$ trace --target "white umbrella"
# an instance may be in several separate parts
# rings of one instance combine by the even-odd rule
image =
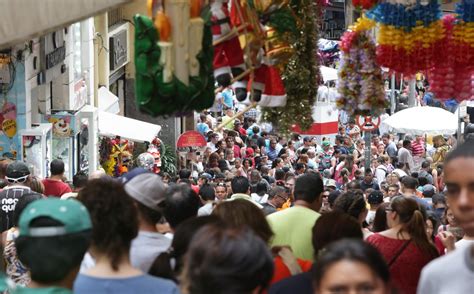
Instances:
[[[328,82],[329,81],[337,80],[338,78],[337,71],[336,69],[324,66],[321,66],[320,68],[321,74],[323,78],[324,83]]]
[[[383,124],[387,125],[393,132],[404,133],[414,135],[420,135],[431,134],[435,135],[444,134],[451,134],[457,131],[457,120],[453,113],[437,107],[421,106],[409,108],[398,112],[384,120]]]

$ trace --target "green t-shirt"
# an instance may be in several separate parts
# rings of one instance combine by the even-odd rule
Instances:
[[[297,258],[308,260],[314,260],[314,252],[312,244],[312,229],[320,214],[308,208],[300,206],[296,206],[271,214],[266,217],[274,233],[274,237],[271,242],[271,246],[278,246],[289,245]]]

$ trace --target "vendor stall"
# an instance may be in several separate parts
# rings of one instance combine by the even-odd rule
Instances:
[[[148,160],[143,153],[138,156],[138,165],[148,168],[155,172],[159,172],[161,163],[162,145],[161,141],[158,136],[161,126],[129,118],[106,112],[99,111],[98,116],[99,150],[100,158],[100,164],[107,174],[113,176],[117,177],[127,172],[129,168],[134,165],[134,155],[139,149],[150,155]]]

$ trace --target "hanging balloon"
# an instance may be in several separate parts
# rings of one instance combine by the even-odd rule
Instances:
[[[137,159],[137,164],[138,166],[150,171],[152,171],[155,162],[155,158],[149,153],[143,153],[139,155]]]
[[[14,137],[17,131],[17,125],[15,120],[9,119],[7,119],[2,122],[2,129],[6,136],[10,138],[12,138]]]
[[[16,118],[17,113],[17,109],[15,104],[11,102],[7,102],[3,104],[3,106],[1,112],[4,118],[7,119],[15,120]]]

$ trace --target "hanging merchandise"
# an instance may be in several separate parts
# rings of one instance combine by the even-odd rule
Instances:
[[[456,12],[457,16],[448,14],[443,17],[443,25],[446,32],[443,41],[444,47],[440,56],[435,65],[429,72],[429,77],[431,85],[431,91],[435,94],[438,99],[447,100],[454,98],[459,101],[474,99],[474,1],[470,0],[465,0],[457,4]]]
[[[210,7],[213,14],[214,74],[219,86],[219,91],[232,84],[236,99],[241,102],[248,100],[259,102],[263,106],[284,106],[286,99],[284,87],[278,90],[275,96],[274,86],[268,84],[270,74],[272,80],[276,79],[277,85],[284,85],[273,67],[282,69],[294,52],[290,45],[285,42],[284,35],[296,28],[296,22],[286,1],[262,1],[214,0]]]
[[[128,167],[132,164],[133,142],[123,139],[117,136],[113,139],[108,137],[102,137],[99,144],[100,159],[100,163],[106,174],[111,176],[118,177],[123,174],[128,172]]]
[[[439,59],[444,57],[440,53],[443,47],[443,40],[445,33],[441,18],[442,14],[438,0],[396,1],[389,0],[381,3],[372,10],[367,13],[367,16],[379,23],[377,54],[377,60],[380,65],[391,69],[405,75],[412,75],[419,71],[427,70],[433,67]]]
[[[291,47],[294,51],[287,63],[283,68],[281,72],[286,93],[286,103],[285,107],[269,108],[263,108],[263,119],[272,123],[279,128],[280,132],[289,132],[293,124],[297,124],[303,129],[307,129],[313,124],[312,111],[317,93],[320,76],[318,65],[317,50],[318,28],[321,24],[322,16],[322,1],[304,0],[290,0],[288,6],[294,16],[295,21],[295,25],[292,30],[288,31],[283,38]],[[279,26],[274,23],[272,25],[275,29]]]
[[[211,107],[214,101],[214,82],[212,65],[213,55],[211,24],[211,13],[209,7],[201,8],[199,0],[186,1],[174,0],[164,0],[165,4],[158,0],[148,0],[148,16],[138,15],[134,16],[135,30],[136,96],[138,107],[141,111],[155,116],[160,115],[167,115],[194,110],[199,111]]]
[[[376,62],[376,49],[374,40],[372,39],[370,29],[375,26],[374,22],[364,17],[357,20],[357,23],[342,35],[340,46],[342,52],[340,68],[338,73],[339,77],[337,85],[337,89],[339,93],[336,103],[339,108],[346,111],[350,115],[380,115],[389,104],[385,97],[384,86],[381,67]]]
[[[237,100],[242,101],[247,97],[247,77],[243,74],[246,69],[244,58],[244,53],[241,47],[239,39],[239,30],[232,24],[228,4],[229,0],[214,0],[211,4],[212,38],[213,38],[214,52],[213,62],[214,76],[219,86],[226,88],[232,84]],[[233,76],[237,79],[232,83]]]

